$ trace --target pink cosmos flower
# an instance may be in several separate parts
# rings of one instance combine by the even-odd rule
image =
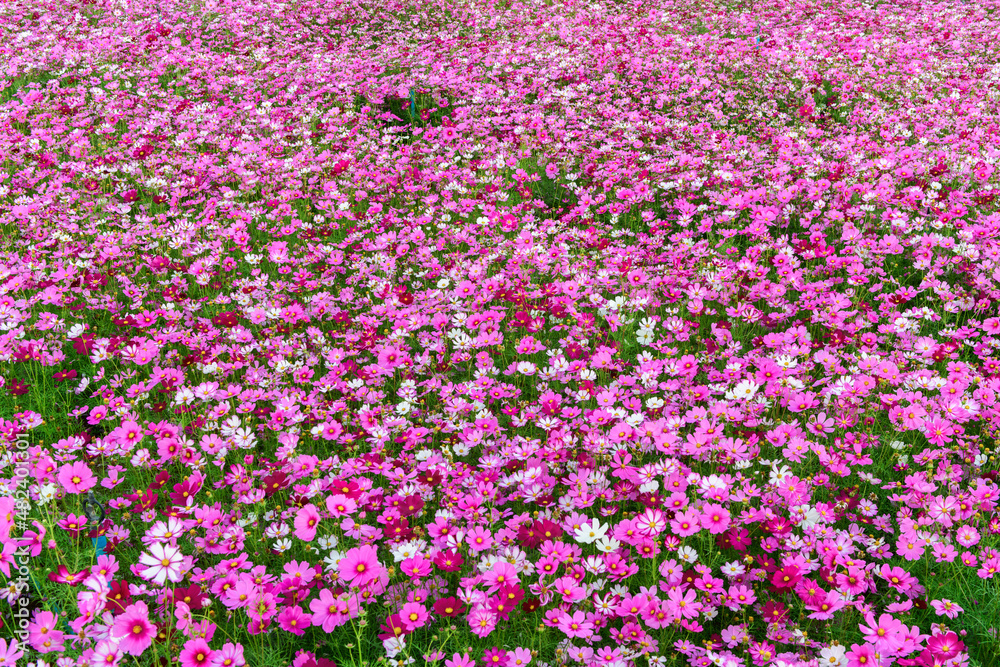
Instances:
[[[30,557],[34,558],[40,556],[42,549],[42,543],[47,531],[43,525],[37,521],[32,521],[33,525],[37,528],[37,531],[28,530],[24,532],[20,540],[20,547],[28,548]]]
[[[315,537],[320,520],[320,516],[315,506],[311,504],[308,504],[299,509],[294,520],[295,534],[296,537],[306,542],[312,541]]]
[[[309,584],[317,574],[314,568],[304,561],[300,562],[292,561],[282,566],[285,573],[282,578],[283,583],[290,589],[300,588]]]
[[[621,647],[604,647],[598,649],[596,664],[602,667],[625,667],[626,663],[622,651]]]
[[[351,548],[339,562],[339,569],[340,577],[346,582],[355,586],[362,587],[378,578],[381,566],[377,558],[377,550],[368,544],[357,548]]]
[[[507,652],[497,647],[494,647],[485,651],[483,657],[482,661],[485,667],[506,667],[508,661]]]
[[[947,599],[933,600],[931,604],[938,616],[947,616],[950,620],[955,618],[965,610],[956,603]]]
[[[686,537],[694,534],[698,532],[702,529],[701,518],[694,510],[689,512],[678,512],[670,523],[671,528],[679,537]]]
[[[910,589],[916,580],[901,567],[891,567],[888,565],[883,565],[878,572],[879,576],[887,581],[892,587],[901,592],[905,592]]]
[[[0,639],[0,667],[16,667],[20,658],[23,657],[24,653],[17,640],[12,638],[8,644],[7,639]]]
[[[481,526],[478,526],[469,531],[466,541],[472,551],[478,553],[489,549],[493,543],[492,535],[489,530]]]
[[[865,641],[873,645],[878,652],[885,653],[891,653],[898,643],[899,634],[906,634],[907,629],[900,621],[890,614],[883,612],[876,623],[874,614],[870,613],[865,618],[865,624],[860,624],[859,627],[864,636]]]
[[[690,589],[685,592],[675,586],[668,591],[667,610],[676,618],[696,618],[700,613],[702,606],[701,602],[697,602],[697,595],[696,591]]]
[[[90,664],[113,667],[120,663],[122,656],[122,651],[121,647],[111,640],[102,640],[97,642],[90,659]]]
[[[708,504],[703,507],[700,519],[702,526],[714,535],[724,532],[730,523],[730,515],[728,511],[720,505],[714,504]]]
[[[667,523],[665,515],[661,510],[654,508],[648,508],[636,519],[636,527],[639,532],[648,537],[654,538],[660,534],[666,527]]]
[[[923,557],[925,550],[926,542],[923,540],[912,535],[904,535],[899,537],[896,543],[897,549],[897,553],[909,561],[916,561]]]
[[[507,662],[508,667],[527,667],[532,661],[531,651],[528,649],[519,647],[507,652],[508,661]]]
[[[796,586],[802,578],[802,574],[798,567],[791,565],[787,565],[773,573],[770,580],[775,587],[781,589],[790,589]]]
[[[585,640],[590,638],[593,633],[594,624],[586,620],[586,613],[582,611],[576,611],[571,615],[568,613],[563,613],[558,622],[558,627],[568,638],[580,638]]]
[[[337,439],[342,435],[343,429],[340,423],[335,421],[329,421],[331,422],[326,422],[320,425],[320,435],[323,439],[328,441]]]
[[[408,361],[408,356],[401,350],[394,346],[387,346],[380,351],[378,355],[378,365],[385,369],[393,369]]]
[[[728,599],[730,602],[729,608],[736,612],[742,606],[748,606],[753,604],[757,599],[755,594],[752,589],[744,585],[733,585],[728,591]]]
[[[279,626],[284,630],[298,636],[304,635],[305,631],[312,625],[312,616],[304,612],[298,604],[287,605],[279,614],[277,618]]]
[[[429,576],[433,570],[433,562],[423,554],[418,554],[413,557],[405,559],[400,563],[400,571],[407,575],[412,579],[419,579]]]
[[[208,667],[213,665],[213,661],[214,651],[209,646],[205,639],[199,637],[190,640],[186,643],[180,653],[179,659],[182,667]]]
[[[90,412],[87,418],[88,424],[93,426],[98,424],[107,416],[108,410],[107,406],[100,405],[94,407]]]
[[[353,514],[357,508],[356,501],[341,494],[336,494],[328,497],[325,502],[327,508],[334,518],[338,518]]]
[[[1000,569],[1000,557],[994,556],[983,561],[980,567],[977,571],[978,576],[983,579],[992,579]]]
[[[482,639],[487,636],[496,628],[496,614],[484,609],[476,609],[469,614],[468,621],[471,631]]]
[[[964,525],[957,530],[955,536],[956,541],[962,546],[967,548],[978,544],[980,540],[980,535],[977,529],[970,525]]]
[[[125,421],[116,431],[119,442],[131,450],[136,445],[143,439],[143,432],[141,427],[134,421]]]
[[[57,651],[62,652],[64,648],[64,633],[56,627],[60,618],[50,611],[37,611],[27,627],[28,635],[28,642],[33,649],[43,654]]]
[[[133,656],[139,656],[150,646],[157,633],[155,626],[148,620],[148,610],[145,602],[137,602],[128,606],[122,614],[117,617],[111,631],[111,636],[119,639],[119,646],[122,651]]]
[[[932,554],[937,563],[949,562],[953,562],[957,556],[957,551],[953,545],[938,542],[933,544],[932,545]]]
[[[455,653],[451,659],[445,660],[445,667],[475,667],[475,661],[470,657],[468,653],[461,654]]]
[[[810,611],[808,618],[818,620],[829,620],[833,618],[836,612],[846,606],[846,602],[842,596],[836,591],[830,591],[813,597],[808,600],[806,604],[806,609]]]
[[[343,601],[332,593],[329,589],[322,588],[318,598],[311,601],[309,607],[313,613],[311,619],[312,625],[320,626],[325,634],[331,632],[337,627],[346,623],[349,617],[343,613]],[[356,599],[356,595],[351,597]]]
[[[845,655],[848,667],[879,667],[880,663],[875,654],[876,651],[874,647],[868,644],[860,645],[856,644],[852,644],[851,648]]]
[[[483,574],[482,582],[486,587],[487,594],[492,594],[499,590],[502,586],[514,586],[520,582],[517,570],[512,564],[506,561],[497,561],[490,570]]]
[[[928,441],[933,445],[940,447],[950,442],[955,431],[950,422],[939,417],[935,417],[930,420],[925,422],[923,426],[923,432]]]
[[[218,651],[216,657],[219,667],[243,667],[247,664],[244,655],[244,650],[241,644],[227,643]]]
[[[426,608],[422,604],[414,602],[407,602],[400,610],[399,615],[406,630],[411,632],[425,625],[430,615]]]
[[[84,462],[75,462],[64,465],[60,470],[58,476],[58,480],[68,494],[78,494],[83,493],[95,486],[97,481],[89,467]]]
[[[580,586],[576,579],[570,576],[563,576],[553,582],[553,589],[557,594],[562,596],[563,601],[569,603],[573,603],[581,601],[586,597],[586,589]]]

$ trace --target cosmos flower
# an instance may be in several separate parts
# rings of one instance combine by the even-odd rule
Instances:
[[[186,559],[178,547],[162,543],[154,543],[148,546],[148,551],[141,554],[139,558],[139,564],[145,567],[139,572],[143,578],[156,584],[162,585],[168,581],[176,583],[182,580],[182,567]]]

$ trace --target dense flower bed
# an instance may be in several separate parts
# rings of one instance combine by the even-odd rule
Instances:
[[[997,212],[999,3],[929,2],[441,1],[235,1],[19,2],[4,3],[0,69],[0,386],[2,583],[0,664],[225,666],[422,664],[455,667],[738,665],[990,665],[1000,657],[995,429],[1000,423],[1000,216]]]

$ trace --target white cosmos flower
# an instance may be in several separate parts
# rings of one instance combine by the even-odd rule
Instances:
[[[584,523],[574,532],[574,539],[578,542],[586,544],[591,544],[605,536],[609,528],[609,524],[601,524],[600,520],[595,517],[590,524]]]
[[[678,549],[677,553],[677,557],[684,562],[690,564],[697,561],[698,555],[694,549],[688,546],[683,546]]]
[[[730,400],[751,400],[756,394],[760,387],[760,385],[748,379],[745,379],[740,382],[731,390],[726,392],[725,397]]]
[[[166,544],[156,543],[149,546],[149,552],[141,554],[139,560],[140,565],[145,566],[140,575],[145,579],[161,586],[167,581],[175,583],[182,580],[182,565],[184,561],[184,557],[179,548]]]
[[[777,465],[773,465],[769,477],[769,484],[776,485],[783,481],[787,476],[791,475],[792,471],[788,466],[781,466],[780,469]]]
[[[775,357],[775,363],[781,367],[786,369],[790,369],[794,368],[798,365],[798,361],[791,356],[787,355],[779,355]]]
[[[605,536],[596,540],[595,545],[600,552],[607,553],[613,553],[620,548],[621,544],[618,540]]]
[[[527,375],[532,375],[536,372],[537,368],[535,364],[531,362],[526,361],[522,361],[517,364],[517,371],[522,374]]]

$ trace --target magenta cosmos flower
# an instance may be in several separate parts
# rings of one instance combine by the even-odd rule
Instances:
[[[119,639],[119,648],[124,652],[134,656],[139,656],[150,646],[157,633],[155,626],[148,620],[148,610],[145,602],[138,602],[128,606],[122,614],[116,619],[111,631],[112,637]]]
[[[203,638],[198,637],[187,642],[181,652],[179,657],[182,667],[208,667],[213,664],[213,660],[214,652]]]
[[[96,485],[96,479],[87,465],[82,462],[74,462],[63,466],[60,470],[58,477],[59,482],[68,493],[73,494],[79,494],[87,491]]]
[[[382,567],[377,558],[377,550],[368,544],[363,546],[349,550],[339,562],[340,577],[350,584],[360,587],[364,586],[377,578]]]
[[[927,643],[927,647],[936,660],[942,662],[954,658],[965,649],[965,645],[959,638],[955,632],[948,632],[943,634],[935,635],[929,638]]]

